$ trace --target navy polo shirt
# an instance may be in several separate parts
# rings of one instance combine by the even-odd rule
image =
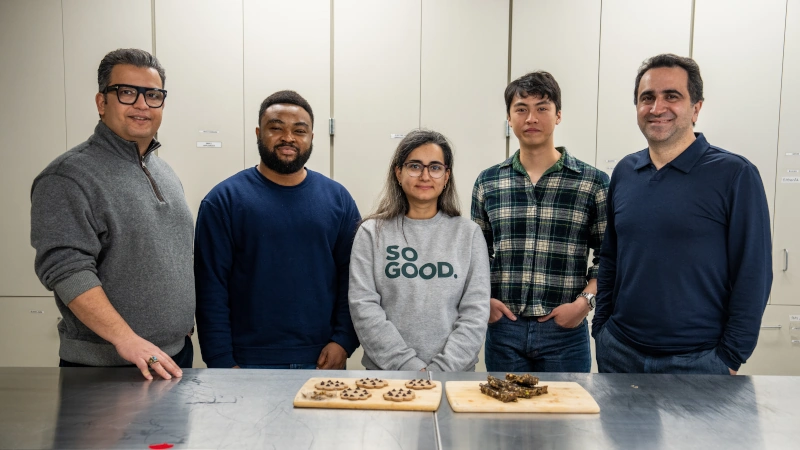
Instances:
[[[743,157],[710,145],[702,134],[696,134],[696,140],[679,156],[658,171],[651,162],[648,148],[627,156],[615,167],[610,183],[608,199],[608,223],[601,253],[597,302],[593,325],[593,336],[604,327],[618,340],[644,353],[654,355],[672,355],[716,348],[719,356],[731,369],[738,370],[755,348],[763,312],[768,300],[772,279],[770,223],[765,191],[757,168]]]

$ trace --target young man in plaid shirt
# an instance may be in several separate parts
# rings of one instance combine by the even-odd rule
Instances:
[[[597,291],[598,258],[606,223],[606,197],[609,181],[606,174],[570,155],[565,148],[554,146],[553,131],[561,119],[560,87],[551,74],[541,71],[528,74],[512,82],[504,92],[509,123],[521,146],[511,158],[482,172],[474,185],[471,213],[473,219],[483,229],[491,260],[491,309],[485,347],[487,371],[590,372],[591,357],[586,317],[594,305],[594,297]],[[589,248],[594,251],[593,264],[588,269]]]

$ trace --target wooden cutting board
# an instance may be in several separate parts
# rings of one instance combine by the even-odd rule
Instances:
[[[451,408],[456,412],[514,412],[559,413],[599,413],[599,406],[587,391],[576,382],[542,382],[538,384],[548,386],[548,393],[531,399],[520,399],[516,402],[504,403],[480,392],[479,384],[486,381],[447,381],[445,385],[446,395]]]
[[[441,401],[442,395],[442,382],[432,381],[435,385],[433,389],[417,390],[412,390],[416,395],[415,400],[402,402],[388,401],[383,398],[383,394],[392,389],[406,389],[405,384],[408,380],[400,380],[384,379],[389,383],[386,387],[378,389],[370,389],[372,396],[365,400],[344,400],[339,397],[340,391],[336,391],[336,396],[332,398],[325,398],[321,400],[314,400],[304,397],[302,393],[316,390],[314,386],[320,381],[337,380],[347,383],[352,388],[356,388],[356,378],[311,378],[302,386],[296,395],[293,403],[295,407],[302,408],[362,409],[409,411],[436,411]]]

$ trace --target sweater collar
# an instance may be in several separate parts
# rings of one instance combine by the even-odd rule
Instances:
[[[99,146],[112,152],[124,159],[138,163],[140,162],[138,147],[138,143],[125,140],[115,133],[100,119],[95,128],[94,133],[89,139],[90,142],[98,144]],[[143,160],[149,156],[152,152],[160,148],[161,145],[154,137],[144,155],[141,159]]]
[[[677,157],[667,164],[683,172],[688,174],[693,167],[710,146],[706,139],[702,133],[695,133],[696,140]],[[634,167],[635,170],[639,170],[651,164],[651,160],[648,148],[640,154],[637,162]]]

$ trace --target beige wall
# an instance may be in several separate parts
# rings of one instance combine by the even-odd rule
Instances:
[[[107,51],[121,47],[138,47],[155,52],[166,68],[169,99],[159,137],[164,144],[159,153],[179,173],[194,214],[205,193],[219,181],[258,162],[254,136],[258,106],[265,96],[279,89],[295,89],[308,98],[315,110],[315,150],[309,166],[347,186],[363,214],[369,213],[380,190],[390,157],[399,139],[390,137],[420,126],[441,130],[453,141],[456,153],[455,177],[466,215],[476,174],[517,149],[516,139],[505,137],[503,90],[508,81],[531,70],[550,70],[563,90],[563,118],[555,139],[580,158],[610,173],[617,159],[646,146],[636,126],[631,86],[642,59],[664,51],[695,57],[702,67],[707,97],[697,128],[712,142],[747,157],[760,167],[775,225],[775,288],[764,322],[765,328],[757,353],[743,371],[753,373],[784,373],[799,370],[780,361],[800,357],[800,346],[791,346],[789,314],[800,314],[797,294],[800,244],[795,234],[800,183],[791,182],[800,172],[800,137],[797,133],[800,17],[800,0],[678,0],[667,9],[655,0],[418,0],[394,2],[364,0],[240,1],[138,0],[7,0],[0,2],[0,81],[9,88],[0,122],[5,164],[0,165],[0,235],[0,326],[5,342],[22,335],[19,345],[0,345],[0,365],[55,365],[57,309],[32,272],[34,254],[29,244],[29,191],[32,178],[57,155],[87,138],[97,121],[94,99],[97,63]],[[200,141],[222,141],[221,148],[197,148]],[[336,118],[336,136],[328,136],[329,117]],[[349,366],[360,366],[356,355]]]

